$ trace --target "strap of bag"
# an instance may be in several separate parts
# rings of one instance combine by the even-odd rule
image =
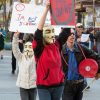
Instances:
[[[68,66],[68,64],[65,59],[61,50],[61,56],[66,65]]]
[[[81,51],[85,59],[86,59],[86,57],[83,50],[80,45],[81,44],[77,43],[79,48],[80,48]]]
[[[80,48],[81,51],[83,56],[84,56],[85,60],[86,58],[86,57],[79,43],[77,43],[79,48]],[[68,64],[65,59],[61,50],[61,56],[66,65],[68,66]]]

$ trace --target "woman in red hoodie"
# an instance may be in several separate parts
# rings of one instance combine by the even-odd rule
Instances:
[[[50,3],[49,0],[47,0],[45,8],[43,14],[41,18],[37,29],[34,36],[33,47],[35,56],[37,63],[37,70],[36,68],[37,76],[37,82],[36,80],[38,90],[39,100],[60,100],[60,99],[62,96],[62,94],[64,86],[64,74],[62,70],[61,56],[60,53],[63,45],[67,39],[70,33],[70,29],[68,28],[64,28],[62,32],[60,34],[57,39],[55,39],[54,28],[52,26],[48,26],[44,27],[45,20],[50,7]]]

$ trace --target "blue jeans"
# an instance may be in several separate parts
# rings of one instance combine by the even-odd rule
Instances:
[[[37,90],[36,88],[28,89],[20,88],[20,92],[21,100],[36,100]]]
[[[58,86],[60,87],[55,87],[43,89],[38,89],[38,92],[39,100],[60,100],[61,99],[64,87],[65,86]]]

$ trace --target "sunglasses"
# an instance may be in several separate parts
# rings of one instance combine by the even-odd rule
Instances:
[[[73,35],[71,34],[75,35],[75,33],[70,33],[69,37],[70,36]]]
[[[83,26],[79,26],[76,28],[83,28]]]

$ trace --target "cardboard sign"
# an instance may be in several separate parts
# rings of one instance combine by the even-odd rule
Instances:
[[[81,38],[81,42],[87,42],[89,39],[89,34],[82,34]]]
[[[9,31],[14,32],[18,31],[24,33],[34,33],[37,27],[37,25],[41,17],[41,13],[43,10],[43,6],[37,6],[33,4],[28,4],[15,2],[13,8],[11,20],[10,24]],[[50,16],[49,14],[46,20],[46,23],[50,23]]]
[[[72,27],[75,26],[75,10],[74,12],[75,5],[74,7],[75,3],[74,5],[74,0],[51,0],[51,24],[54,25],[64,25]]]

